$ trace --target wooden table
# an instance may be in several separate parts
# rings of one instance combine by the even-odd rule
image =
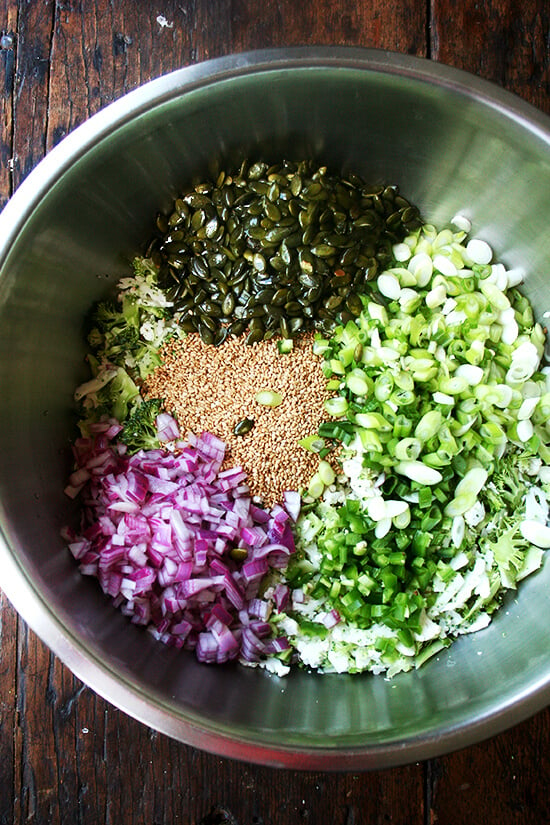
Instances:
[[[304,822],[313,825],[498,825],[543,825],[550,822],[550,710],[491,740],[448,756],[385,771],[359,774],[297,773],[242,764],[197,751],[146,728],[105,702],[75,678],[20,620],[4,597],[0,597],[0,823],[150,825],[287,825]],[[0,202],[2,206],[24,177],[63,136],[102,107],[150,78],[199,60],[248,49],[309,43],[363,45],[409,53],[470,70],[503,86],[550,114],[550,14],[547,0],[318,0],[45,0],[0,0]]]

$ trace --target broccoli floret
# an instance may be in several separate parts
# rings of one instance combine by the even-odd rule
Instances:
[[[126,420],[122,431],[119,437],[121,441],[127,445],[129,453],[134,453],[141,449],[148,450],[160,447],[156,421],[158,415],[163,411],[163,399],[155,398],[143,401],[135,406]]]
[[[127,372],[121,367],[119,367],[114,377],[105,387],[100,394],[101,400],[111,416],[121,422],[125,421],[128,416],[133,405],[140,396],[140,392],[138,387]]]
[[[521,505],[530,483],[525,480],[525,473],[532,456],[514,451],[505,455],[497,464],[489,482],[481,493],[482,498],[487,502],[491,510],[495,512],[505,509],[513,512]]]
[[[97,303],[90,317],[88,341],[93,351],[87,356],[93,378],[79,387],[74,398],[81,403],[83,418],[79,425],[84,434],[89,424],[103,417],[115,418],[122,424],[141,401],[140,388],[142,383],[161,362],[159,350],[168,337],[175,333],[169,322],[171,303],[158,287],[156,266],[149,259],[137,258],[134,262],[134,276],[119,280],[116,300],[108,300]]]
[[[134,302],[147,309],[147,311],[159,318],[169,317],[169,310],[173,305],[164,292],[158,287],[158,269],[150,259],[144,258],[136,258],[133,262],[134,276],[130,278],[124,278],[119,281],[118,285],[121,295],[130,302]]]
[[[75,401],[80,402],[85,409],[94,409],[102,406],[102,393],[107,384],[114,379],[118,369],[115,365],[109,364],[101,364],[92,356],[88,356],[88,360],[92,373],[93,377],[76,388],[74,395]]]
[[[523,536],[520,529],[520,518],[508,522],[507,527],[501,533],[502,527],[498,528],[496,540],[488,540],[487,545],[492,552],[502,581],[505,586],[514,588],[525,563],[526,556],[532,545]]]
[[[157,279],[158,269],[153,262],[151,258],[141,257],[135,257],[132,263],[135,277],[145,280],[148,280],[156,284]]]
[[[138,329],[139,319],[139,315],[138,308],[133,304],[127,304],[121,302],[120,308],[110,301],[104,301],[96,305],[93,315],[93,319],[102,334],[107,335],[114,331],[118,332],[128,324]]]
[[[521,568],[523,561],[523,556],[530,544],[523,537],[519,529],[519,522],[511,524],[495,541],[489,541],[489,546],[500,569],[510,573],[514,570],[518,572]]]
[[[80,428],[84,433],[88,422],[99,420],[103,416],[112,417],[121,422],[125,420],[132,406],[140,397],[139,388],[130,376],[122,367],[106,362],[99,362],[94,356],[88,355],[88,361],[92,372],[93,378],[80,385],[76,390],[74,396],[76,401],[80,403],[84,416],[84,420],[80,422]]]
[[[110,362],[122,365],[128,352],[133,352],[142,345],[140,338],[140,311],[137,305],[127,300],[123,300],[118,308],[110,301],[102,302],[96,305],[91,318],[91,327],[88,337],[88,341],[96,353],[103,355]]]

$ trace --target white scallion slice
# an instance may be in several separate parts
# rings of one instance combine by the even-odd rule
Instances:
[[[466,216],[460,214],[456,214],[451,220],[451,224],[460,230],[466,233],[470,232],[472,227],[471,222]]]
[[[486,265],[490,263],[493,256],[493,252],[489,244],[482,240],[473,238],[469,241],[466,247],[467,253],[469,257],[475,264]]]
[[[426,485],[435,485],[442,481],[443,475],[436,469],[428,466],[419,461],[412,460],[397,462],[394,468],[396,472],[407,477],[411,480]]]

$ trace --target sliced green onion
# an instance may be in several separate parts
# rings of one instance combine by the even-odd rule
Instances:
[[[275,407],[279,406],[282,402],[283,399],[281,394],[276,391],[266,389],[260,391],[255,394],[255,401],[262,406]]]
[[[329,415],[335,417],[340,417],[345,415],[349,406],[348,402],[343,396],[336,396],[324,402],[324,408]]]
[[[449,503],[445,509],[445,515],[452,517],[462,515],[474,505],[481,490],[487,482],[488,476],[488,472],[484,467],[476,466],[469,470],[462,480],[458,484],[455,491],[453,500]]]
[[[325,486],[329,486],[333,484],[336,478],[334,470],[328,461],[323,460],[319,462],[318,474],[319,478]]]
[[[305,449],[311,452],[320,453],[325,447],[326,443],[324,439],[317,435],[310,435],[298,441],[298,444]]]
[[[317,473],[312,476],[308,488],[308,494],[311,498],[315,499],[320,498],[324,491],[325,486],[318,473]]]
[[[414,433],[416,438],[421,442],[425,442],[432,438],[437,433],[441,426],[444,417],[438,409],[427,411],[421,418],[416,426]]]
[[[348,388],[355,396],[366,396],[372,390],[373,384],[372,380],[366,375],[364,371],[358,368],[356,368],[347,373],[345,380]]]
[[[394,468],[396,472],[407,477],[411,480],[424,485],[435,485],[442,481],[443,475],[437,470],[425,465],[420,461],[409,460],[405,461],[400,461],[396,463]]]
[[[321,461],[307,491],[314,500],[303,519],[314,537],[318,559],[306,569],[299,560],[290,563],[310,596],[338,611],[342,620],[367,629],[380,621],[392,635],[376,634],[383,666],[398,667],[407,655],[419,662],[448,643],[428,635],[440,600],[448,587],[459,588],[483,559],[479,591],[452,610],[464,627],[495,608],[507,574],[503,564],[511,564],[510,582],[539,565],[543,548],[550,547],[550,528],[526,518],[513,525],[514,542],[531,541],[530,550],[504,551],[480,554],[477,542],[499,544],[505,519],[516,519],[517,501],[510,510],[498,506],[501,463],[523,450],[531,466],[550,465],[550,393],[546,393],[546,376],[539,372],[546,339],[528,301],[508,287],[514,282],[501,264],[492,264],[492,250],[484,241],[468,241],[469,221],[458,216],[454,224],[440,231],[427,225],[393,246],[397,265],[379,274],[374,284],[388,305],[362,295],[363,312],[336,328],[330,340],[317,339],[314,351],[323,356],[322,368],[330,391],[337,393],[324,407],[336,420],[323,422],[316,437],[301,440],[302,445],[319,454]],[[349,459],[352,496],[332,505],[324,493],[336,480],[333,467],[325,459],[335,440],[342,445],[343,468]],[[305,635],[327,634],[327,629],[304,617]],[[492,556],[499,558],[501,567],[490,569]]]
[[[402,439],[395,445],[394,452],[395,457],[399,460],[416,460],[420,454],[422,447],[420,440],[417,438],[408,437],[403,439]]]
[[[293,343],[294,345],[293,339],[280,339],[277,344],[279,353],[282,354],[286,354],[290,353],[293,349]],[[320,354],[319,352],[315,354]]]

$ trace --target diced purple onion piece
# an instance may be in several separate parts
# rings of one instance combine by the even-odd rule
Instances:
[[[72,498],[80,494],[83,504],[80,532],[66,527],[62,533],[83,574],[97,577],[103,590],[134,624],[146,626],[157,639],[174,646],[194,650],[199,661],[220,663],[238,658],[255,663],[261,656],[286,650],[287,640],[268,639],[272,629],[268,621],[273,603],[258,596],[260,584],[270,568],[284,568],[295,546],[289,521],[297,519],[299,495],[286,492],[284,504],[267,511],[252,502],[244,471],[239,467],[220,471],[225,455],[225,444],[213,434],[190,435],[183,443],[176,421],[163,413],[157,419],[159,439],[171,443],[173,450],[141,450],[129,457],[115,440],[122,428],[113,418],[92,426],[90,437],[77,439],[72,447],[76,466],[66,491]],[[272,598],[278,610],[282,610],[290,597],[288,587],[278,584]],[[249,549],[245,562],[232,559],[231,551],[238,546]]]

